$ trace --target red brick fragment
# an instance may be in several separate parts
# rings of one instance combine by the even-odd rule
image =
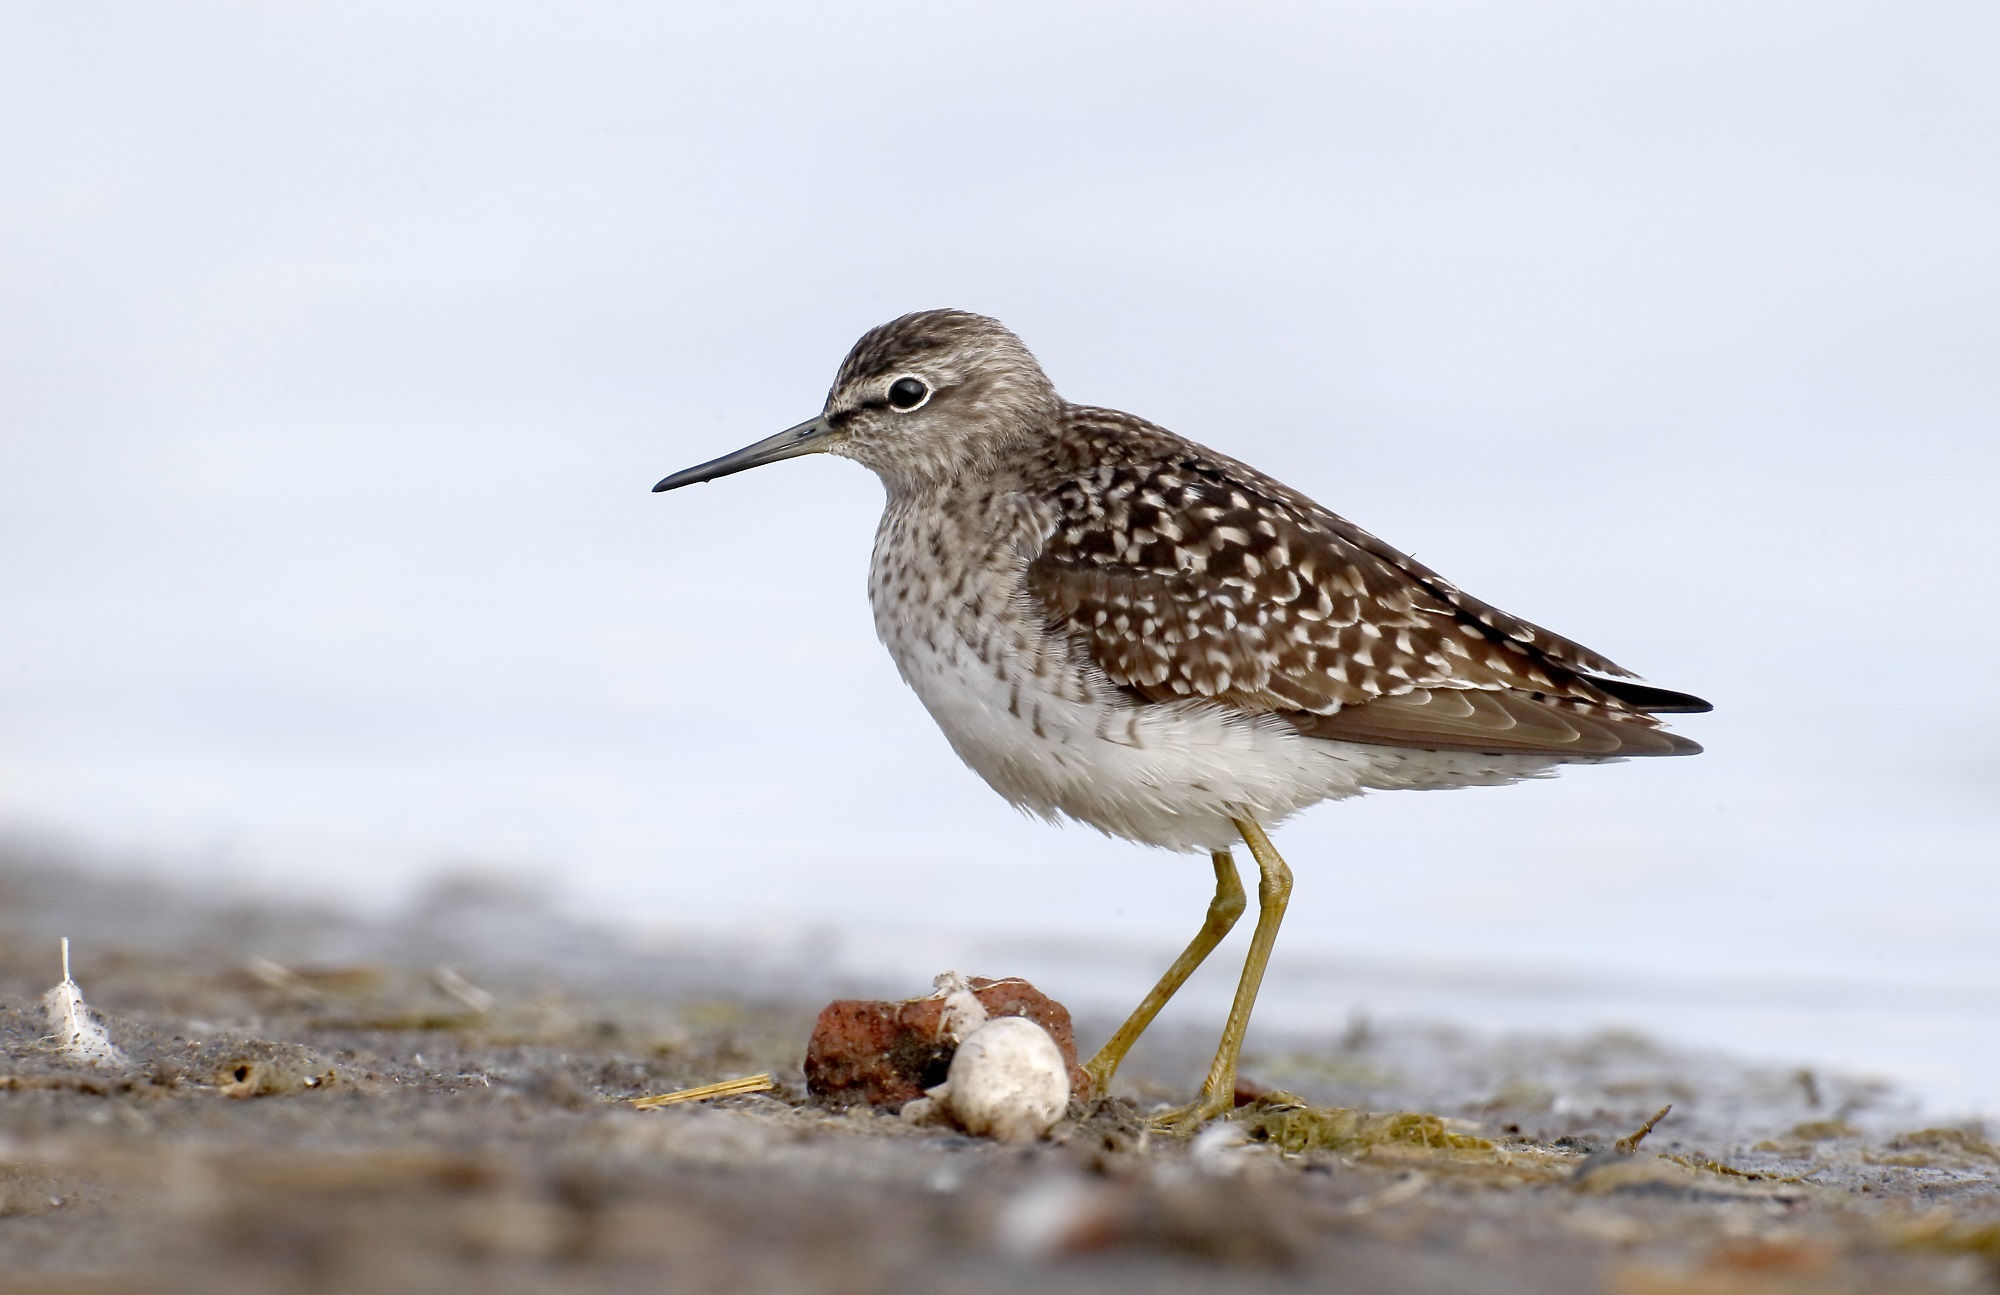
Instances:
[[[944,1080],[957,1045],[940,1034],[945,998],[938,996],[901,1001],[875,1000],[837,1000],[822,1010],[810,1041],[804,1067],[808,1091],[823,1102],[838,1106],[858,1105],[900,1107]],[[1067,1066],[1073,1095],[1089,1097],[1090,1083],[1077,1061],[1071,1019],[1067,1009],[1020,978],[993,980],[974,976],[967,982],[989,1016],[1024,1016],[1049,1031]]]

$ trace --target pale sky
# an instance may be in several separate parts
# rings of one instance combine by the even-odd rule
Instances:
[[[2000,1020],[2000,618],[1994,610],[2000,361],[2000,13],[1991,4],[1387,5],[218,5],[0,5],[0,825],[219,883],[383,900],[461,864],[546,872],[584,913],[724,929],[823,927],[864,944],[955,933],[1173,945],[1200,921],[1207,865],[1023,819],[959,765],[874,640],[863,583],[880,488],[855,464],[810,459],[658,498],[656,478],[809,417],[858,333],[905,310],[958,305],[1013,325],[1071,399],[1128,408],[1270,471],[1489,599],[1718,706],[1678,726],[1710,749],[1697,759],[1573,771],[1552,783],[1321,806],[1277,838],[1300,876],[1279,956],[1552,968],[1569,977],[1786,977],[1969,994]]]

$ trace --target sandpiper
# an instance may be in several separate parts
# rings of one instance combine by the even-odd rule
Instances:
[[[1700,698],[1643,685],[1608,658],[1467,595],[1432,570],[1267,475],[1133,415],[1064,401],[1021,340],[995,320],[960,310],[910,313],[865,334],[846,356],[820,414],[776,435],[658,482],[660,492],[817,451],[853,458],[878,473],[887,491],[868,581],[877,634],[958,755],[1013,805],[1054,820],[1064,815],[1130,841],[1211,855],[1217,889],[1198,935],[1085,1069],[1101,1095],[1134,1041],[1246,908],[1231,847],[1240,836],[1260,868],[1258,922],[1222,1039],[1197,1100],[1160,1121],[1185,1130],[1231,1108],[1241,1043],[1291,888],[1292,875],[1265,832],[1307,805],[1375,790],[1497,785],[1550,772],[1562,764],[1699,752],[1698,745],[1664,730],[1655,713],[1710,710]]]

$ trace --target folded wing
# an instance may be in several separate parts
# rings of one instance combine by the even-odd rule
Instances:
[[[1244,711],[1274,714],[1315,737],[1425,749],[1602,757],[1693,753],[1698,745],[1663,730],[1651,712],[1707,710],[1701,699],[1616,678],[1629,673],[1597,653],[1465,595],[1430,569],[1255,470],[1123,415],[1080,409],[1076,415],[1119,419],[1116,437],[1095,438],[1099,457],[1107,439],[1128,452],[1059,484],[1036,501],[1053,522],[1027,567],[1027,588],[1048,619],[1115,682],[1157,702],[1206,699]]]

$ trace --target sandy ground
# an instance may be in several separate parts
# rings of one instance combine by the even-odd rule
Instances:
[[[806,1100],[799,1068],[816,1009],[838,993],[919,993],[924,986],[852,986],[727,950],[641,955],[502,886],[446,883],[393,920],[217,903],[192,893],[105,876],[18,849],[0,858],[0,1291],[723,1291],[738,1292],[1283,1291],[1690,1295],[2000,1290],[2000,1151],[1980,1126],[1935,1127],[1880,1085],[1661,1049],[1634,1035],[1495,1040],[1411,1025],[1358,1026],[1341,1039],[1287,1039],[1260,1019],[1245,1072],[1297,1098],[1267,1097],[1195,1143],[1148,1136],[1139,1114],[1155,1102],[1189,1096],[1213,1040],[1169,1031],[1147,1036],[1115,1100],[1073,1112],[1048,1143],[1011,1148]],[[55,1051],[39,999],[59,978],[57,937],[73,939],[76,977],[132,1063],[124,1070],[78,1066]],[[774,1093],[646,1112],[623,1099],[768,1070]],[[1669,1102],[1674,1110],[1636,1150],[1617,1145]],[[1083,1020],[1078,1036],[1092,1046],[1112,1022]]]

